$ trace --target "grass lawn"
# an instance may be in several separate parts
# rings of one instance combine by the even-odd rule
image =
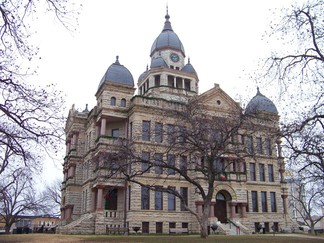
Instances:
[[[68,235],[46,234],[21,234],[19,235],[0,235],[0,243],[13,242],[36,242],[55,243],[68,242],[72,243],[81,242],[106,242],[129,243],[133,242],[150,243],[168,242],[183,243],[209,242],[226,243],[287,243],[291,242],[296,243],[305,243],[303,242],[315,243],[324,242],[324,237],[315,237],[309,236],[305,237],[300,235],[278,235],[274,236],[270,235],[256,235],[234,236],[227,236],[219,235],[211,236],[206,239],[202,239],[197,235],[191,235],[187,236],[179,235],[172,236],[164,235],[156,236],[158,235],[139,236],[141,235],[119,236],[95,235]]]

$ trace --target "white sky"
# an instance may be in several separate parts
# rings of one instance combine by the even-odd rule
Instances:
[[[66,94],[67,113],[74,103],[78,109],[83,110],[87,102],[90,109],[95,105],[95,95],[100,81],[109,66],[114,62],[117,54],[121,64],[129,69],[136,84],[140,74],[146,70],[146,65],[150,65],[150,49],[155,39],[161,32],[165,21],[166,5],[168,5],[171,25],[183,44],[186,52],[199,77],[200,93],[212,88],[214,83],[219,83],[222,89],[238,101],[242,98],[244,106],[256,93],[256,86],[261,85],[261,92],[271,98],[265,90],[266,84],[259,84],[265,80],[255,80],[252,73],[257,67],[258,59],[268,57],[271,51],[278,48],[277,43],[269,43],[262,38],[269,26],[271,21],[276,21],[282,7],[291,5],[292,0],[273,0],[269,1],[253,0],[238,0],[226,1],[204,0],[199,1],[189,0],[117,0],[97,0],[93,1],[84,1],[76,32],[71,33],[65,29],[54,20],[54,16],[45,15],[39,20],[39,31],[35,37],[40,47],[39,80],[45,83],[57,83],[58,87]],[[47,179],[62,176],[61,167],[54,168],[51,164],[45,172]]]

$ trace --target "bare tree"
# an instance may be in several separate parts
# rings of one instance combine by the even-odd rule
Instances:
[[[6,176],[2,176],[0,184],[1,189],[0,194],[1,201],[0,202],[0,216],[5,223],[5,229],[6,233],[9,233],[10,229],[13,224],[21,219],[21,216],[35,212],[43,208],[42,204],[42,200],[38,198],[33,187],[33,181],[28,168],[20,168],[18,169],[14,169],[11,173]]]
[[[60,210],[61,202],[61,192],[62,180],[60,179],[56,179],[50,184],[46,185],[46,186],[42,193],[41,197],[43,202],[44,208],[43,210],[44,214],[53,216],[57,217],[61,214]]]
[[[12,1],[1,1],[0,6],[0,87],[0,154],[5,156],[1,158],[1,173],[5,169],[7,162],[8,151],[16,156],[20,156],[26,164],[30,157],[29,149],[35,150],[35,148],[47,151],[51,150],[58,151],[61,137],[63,134],[63,126],[64,122],[63,111],[64,103],[61,97],[61,93],[57,91],[54,85],[49,85],[45,87],[38,87],[27,81],[35,71],[29,69],[29,62],[36,58],[38,53],[38,48],[32,45],[29,40],[34,30],[31,23],[35,18],[43,5],[39,1],[27,0],[16,0]],[[44,0],[44,3],[48,5],[44,11],[53,12],[65,27],[71,26],[73,18],[69,19],[69,14],[73,14],[67,8],[73,5],[64,0]]]
[[[320,221],[324,217],[323,215],[314,217],[316,212],[321,212],[322,207],[324,207],[324,193],[323,184],[314,183],[312,180],[308,180],[299,176],[295,176],[290,187],[294,188],[294,193],[290,193],[290,197],[289,206],[295,210],[297,214],[310,229],[312,234],[315,234],[315,227],[316,223]]]
[[[196,217],[200,227],[201,237],[205,239],[208,235],[208,220],[211,201],[214,197],[215,188],[220,181],[229,179],[231,173],[240,176],[244,176],[244,156],[253,156],[253,151],[248,151],[242,141],[242,136],[252,136],[254,130],[253,119],[246,118],[239,107],[232,114],[216,114],[205,106],[197,98],[175,111],[166,110],[162,112],[163,122],[170,121],[164,127],[156,125],[154,133],[155,141],[162,142],[163,137],[167,139],[158,145],[143,145],[140,141],[145,140],[146,136],[150,136],[150,128],[144,125],[140,128],[132,128],[144,132],[140,134],[133,134],[131,140],[120,140],[119,152],[107,151],[103,159],[99,161],[99,165],[108,169],[110,178],[119,173],[123,173],[127,180],[148,189],[174,195],[181,200],[181,210],[187,210]],[[167,185],[171,179],[177,178],[190,185],[194,192],[194,197],[203,202],[202,212],[197,212],[193,207],[188,205],[188,193]],[[154,171],[154,175],[148,175],[149,171]],[[105,164],[100,164],[102,160]]]
[[[288,158],[293,162],[299,161],[299,171],[307,171],[315,180],[324,179],[323,143],[324,139],[324,72],[324,37],[323,33],[324,27],[324,0],[312,0],[306,2],[299,6],[295,6],[284,16],[279,24],[274,27],[275,34],[281,34],[281,39],[285,41],[285,50],[279,53],[275,53],[267,62],[269,68],[267,73],[270,77],[279,81],[279,85],[283,102],[286,102],[289,109],[285,115],[285,123],[282,130]]]

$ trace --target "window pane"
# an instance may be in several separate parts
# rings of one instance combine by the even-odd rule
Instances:
[[[175,205],[176,207],[175,202],[175,195],[171,193],[168,193],[168,210],[170,211],[174,211],[175,209]],[[175,189],[175,187],[169,187],[170,189],[174,191]]]
[[[259,171],[260,177],[260,181],[265,181],[265,168],[264,164],[259,164]]]
[[[142,140],[145,141],[150,141],[150,121],[143,121],[142,124]]]
[[[270,192],[271,209],[271,212],[277,212],[276,205],[276,197],[275,192]]]
[[[150,196],[149,192],[150,194],[149,188],[145,187],[142,187],[141,190],[141,208],[144,209],[149,209],[150,200]]]
[[[258,212],[258,204],[257,193],[256,191],[252,191],[251,193],[252,201],[252,211],[254,212]]]
[[[149,168],[150,154],[149,152],[142,152],[142,172],[150,172]]]
[[[175,155],[171,154],[168,154],[167,157],[168,162],[168,166],[172,167],[170,168],[168,168],[168,173],[169,175],[173,175],[175,174],[175,170],[173,169],[175,166]]]
[[[249,154],[253,154],[253,140],[252,136],[248,136],[246,137],[247,151]]]
[[[112,137],[119,137],[119,129],[112,129]]]
[[[186,176],[187,172],[187,156],[181,156],[180,159],[180,169]]]
[[[163,154],[157,153],[155,154],[154,155],[155,171],[156,174],[162,174],[163,172],[162,164],[163,162]]]
[[[155,125],[155,140],[156,142],[160,142],[160,144],[163,140],[163,124],[161,123],[156,122]]]
[[[188,188],[182,187],[180,189],[180,195],[181,195],[183,199],[185,204],[188,206]],[[186,211],[185,207],[184,206],[183,202],[181,202],[181,211]]]
[[[155,192],[155,210],[163,210],[163,193],[160,191],[156,191]],[[158,187],[157,187],[157,190],[160,188]]]
[[[256,181],[256,176],[255,167],[255,163],[250,163],[250,180],[252,181]]]
[[[261,200],[262,208],[262,212],[267,212],[267,201],[266,192],[261,192]]]
[[[125,99],[121,99],[121,107],[126,107],[126,100]]]
[[[114,106],[116,105],[116,99],[117,98],[113,97],[111,99],[111,105]]]
[[[268,169],[269,179],[270,182],[274,182],[273,167],[273,165],[268,165]]]
[[[168,143],[172,144],[173,143],[175,142],[175,132],[174,125],[170,124],[168,124],[167,127],[167,131]]]
[[[263,153],[262,146],[262,139],[259,137],[257,138],[256,139],[257,153],[262,154]]]

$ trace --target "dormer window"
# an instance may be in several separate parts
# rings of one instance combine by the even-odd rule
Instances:
[[[114,97],[111,98],[111,104],[110,102],[111,106],[116,106],[116,98]]]

